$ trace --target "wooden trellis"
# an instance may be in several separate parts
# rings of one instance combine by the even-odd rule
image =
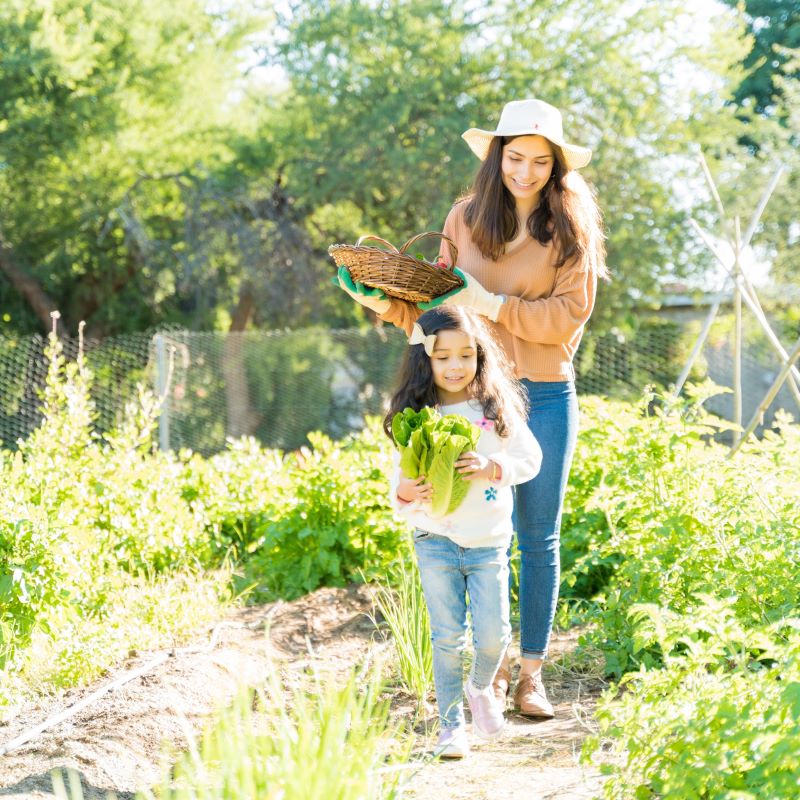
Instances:
[[[800,338],[789,353],[783,346],[769,323],[760,304],[755,289],[742,268],[741,261],[742,254],[749,245],[755,230],[784,169],[781,164],[777,168],[754,211],[743,237],[740,228],[740,218],[736,216],[729,222],[716,186],[702,153],[700,163],[725,230],[730,235],[729,242],[733,255],[732,262],[720,253],[712,238],[693,218],[689,222],[727,273],[713,301],[700,333],[673,390],[675,397],[680,393],[692,367],[704,344],[722,303],[725,299],[730,281],[733,280],[733,302],[735,318],[733,352],[734,423],[742,430],[742,393],[741,376],[742,354],[742,324],[743,302],[752,313],[780,358],[782,367],[778,375],[749,422],[740,435],[734,434],[734,442],[727,456],[733,456],[758,424],[764,413],[784,383],[788,384],[795,401],[800,409],[800,370],[794,365],[800,355]]]

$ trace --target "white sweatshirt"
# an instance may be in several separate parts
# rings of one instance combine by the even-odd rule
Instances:
[[[418,502],[404,503],[396,496],[401,475],[399,467],[400,457],[396,449],[394,455],[394,467],[390,483],[390,495],[397,511],[416,528],[448,537],[461,547],[485,547],[508,546],[513,532],[512,523],[513,496],[511,486],[526,482],[539,474],[542,458],[541,448],[524,420],[515,421],[511,434],[502,438],[495,433],[493,421],[486,419],[480,404],[475,401],[467,401],[457,404],[437,407],[441,414],[459,414],[481,427],[481,432],[476,451],[498,464],[502,471],[501,477],[496,481],[481,479],[468,481],[469,488],[466,497],[454,512],[442,518],[434,519],[425,512],[429,505]]]

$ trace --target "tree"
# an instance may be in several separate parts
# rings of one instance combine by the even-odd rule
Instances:
[[[229,140],[244,124],[230,98],[241,77],[238,54],[256,17],[227,11],[224,17],[211,13],[202,0],[93,0],[11,0],[0,7],[0,120],[0,230],[3,242],[0,267],[9,282],[0,287],[3,304],[23,330],[45,322],[45,311],[57,303],[70,330],[85,318],[94,334],[143,327],[175,312],[174,263],[161,263],[140,245],[147,239],[137,234],[147,225],[159,230],[159,239],[169,239],[182,214],[179,195],[169,182],[141,181],[142,177],[186,172],[201,162],[211,169],[231,159]],[[134,186],[137,190],[135,210],[130,203]]]
[[[736,89],[733,100],[741,107],[751,106],[759,115],[777,115],[784,123],[788,122],[787,96],[780,78],[800,79],[800,70],[789,51],[800,48],[800,16],[796,0],[724,0],[733,8],[743,8],[748,29],[752,36],[752,47],[742,62],[748,73]]]
[[[784,173],[766,209],[754,243],[760,255],[772,264],[771,275],[775,295],[796,307],[796,294],[788,293],[781,286],[796,287],[798,256],[800,252],[800,149],[800,16],[796,0],[725,0],[742,11],[753,44],[741,63],[745,71],[732,99],[739,115],[747,124],[740,138],[750,152],[745,162],[724,168],[720,189],[727,207],[747,220],[756,202],[779,164],[784,166]]]
[[[280,33],[265,60],[284,69],[291,85],[275,114],[266,112],[263,135],[279,153],[287,192],[296,199],[296,209],[315,221],[319,207],[353,210],[346,225],[399,242],[422,230],[439,229],[452,201],[468,187],[476,164],[459,136],[466,127],[493,125],[502,105],[511,98],[536,95],[564,108],[570,138],[593,145],[596,154],[586,174],[597,185],[609,232],[609,262],[616,281],[602,291],[598,316],[619,325],[624,310],[657,287],[661,278],[707,264],[704,254],[692,246],[685,217],[696,202],[682,190],[697,165],[691,158],[697,143],[713,142],[734,151],[744,123],[723,103],[736,76],[731,68],[745,55],[741,24],[731,12],[721,15],[711,41],[686,46],[679,35],[692,21],[682,2],[644,0],[635,7],[620,0],[526,0],[477,4],[441,0],[329,0],[323,3],[294,3],[275,29]],[[328,241],[341,241],[341,230],[329,229]]]

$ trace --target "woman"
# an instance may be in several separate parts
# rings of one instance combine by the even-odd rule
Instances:
[[[470,307],[490,320],[495,333],[528,393],[530,404],[529,426],[543,451],[542,469],[536,478],[515,488],[515,526],[520,554],[520,673],[513,700],[521,714],[545,719],[554,715],[541,678],[557,602],[559,582],[559,536],[563,500],[577,435],[578,412],[572,361],[594,306],[597,278],[607,276],[600,214],[590,188],[576,170],[590,162],[591,150],[564,141],[560,111],[539,99],[510,102],[504,107],[496,130],[469,129],[462,136],[481,162],[471,192],[451,209],[442,231],[457,244],[459,269],[467,285],[421,308],[430,308],[443,302]],[[420,311],[415,305],[383,296],[381,292],[352,282],[346,272],[339,278],[345,290],[384,319],[409,332]],[[494,680],[495,693],[504,701],[512,681],[507,655]]]

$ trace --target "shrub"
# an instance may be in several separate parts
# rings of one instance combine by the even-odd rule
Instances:
[[[657,638],[666,657],[665,669],[630,672],[616,689],[604,696],[597,712],[601,732],[587,741],[582,757],[590,762],[604,741],[609,744],[611,765],[604,768],[611,777],[604,783],[604,794],[608,799],[678,797],[750,800],[796,797],[800,760],[796,744],[800,733],[800,637],[795,626],[780,625],[749,629],[739,621],[733,602],[707,597],[696,597],[688,615],[667,614],[652,607],[638,609],[636,614],[643,624],[642,629]],[[758,650],[759,658],[751,658],[753,648]]]
[[[250,544],[251,555],[246,564],[246,576],[255,583],[254,597],[265,599],[280,597],[292,599],[321,585],[341,586],[359,577],[385,574],[401,548],[406,526],[395,518],[388,497],[388,476],[391,460],[389,445],[380,428],[379,421],[373,418],[361,434],[349,436],[337,444],[321,433],[309,434],[312,449],[304,448],[286,457],[282,466],[287,490],[273,506],[274,518],[263,521],[259,537]]]
[[[586,509],[602,511],[609,529],[592,538],[593,561],[611,566],[606,585],[599,594],[602,607],[591,641],[605,653],[607,672],[618,675],[642,665],[657,666],[662,658],[657,645],[642,646],[628,612],[636,603],[650,603],[682,613],[692,595],[736,596],[736,612],[747,625],[778,619],[796,609],[800,598],[796,537],[800,522],[800,450],[792,446],[798,439],[797,428],[785,422],[781,431],[766,436],[758,446],[748,444],[735,459],[726,459],[726,450],[713,439],[720,424],[704,413],[700,402],[707,392],[703,389],[696,399],[665,410],[646,397],[637,417],[608,415],[603,423],[610,444],[601,479],[587,501]]]

